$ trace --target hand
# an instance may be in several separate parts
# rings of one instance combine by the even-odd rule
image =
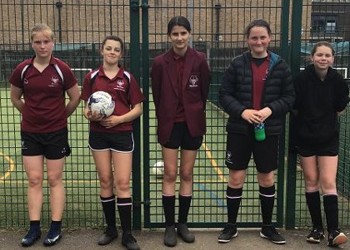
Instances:
[[[248,122],[252,124],[259,123],[261,122],[261,116],[259,112],[259,111],[252,109],[247,109],[243,111],[241,117]]]
[[[260,118],[260,122],[263,122],[272,114],[272,110],[268,107],[266,107],[258,111],[258,115]]]
[[[107,128],[111,128],[121,123],[122,123],[120,116],[121,118],[121,116],[112,115],[108,117],[103,119],[101,119],[103,120],[99,123],[103,126]]]
[[[92,112],[90,109],[86,109],[85,112],[85,116],[88,120],[93,121],[101,121],[103,118],[104,117],[100,114],[96,112]]]

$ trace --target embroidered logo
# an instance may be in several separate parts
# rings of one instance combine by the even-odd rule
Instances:
[[[51,84],[50,82],[49,87],[56,87],[59,81],[59,78],[56,76],[52,76],[51,80]]]
[[[198,83],[199,79],[197,75],[191,75],[189,79],[189,87],[191,88],[198,87]]]
[[[116,83],[116,87],[113,88],[116,90],[118,90],[126,92],[125,91],[125,84],[123,80],[122,79],[118,79]]]
[[[226,151],[226,162],[232,164],[232,155],[231,151]]]

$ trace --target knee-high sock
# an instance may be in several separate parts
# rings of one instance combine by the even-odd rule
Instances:
[[[235,224],[236,224],[239,208],[242,199],[242,195],[243,189],[241,188],[235,189],[228,186],[227,185],[226,195],[227,207],[228,219],[228,223]]]
[[[323,231],[323,226],[321,208],[320,195],[319,191],[314,191],[316,192],[307,192],[305,193],[307,205],[309,210],[310,215],[312,220],[313,228],[322,229]]]
[[[324,195],[323,198],[324,209],[325,211],[327,223],[327,228],[328,232],[331,232],[338,229],[338,196],[336,195]]]
[[[165,222],[166,226],[171,226],[175,224],[175,195],[168,196],[164,195],[162,197],[163,208],[165,217]]]
[[[181,223],[187,223],[187,219],[190,206],[191,205],[192,195],[185,196],[181,195],[179,195],[179,213],[178,222]]]
[[[116,214],[115,197],[114,195],[110,197],[104,197],[100,196],[100,198],[104,214],[107,226],[111,228],[115,228],[116,226]]]
[[[129,198],[117,198],[117,203],[120,220],[122,229],[124,233],[126,232],[130,232],[131,230],[131,217],[132,205],[132,201],[131,197],[127,197]]]
[[[274,185],[270,187],[265,187],[259,186],[259,195],[261,206],[261,211],[263,222],[264,225],[268,225],[272,224],[272,215],[274,206],[275,192],[275,185]]]

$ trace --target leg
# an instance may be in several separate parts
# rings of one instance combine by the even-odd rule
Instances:
[[[42,187],[43,177],[43,156],[23,156],[23,160],[24,168],[26,172],[28,180],[28,191],[27,189],[28,208],[30,223],[30,228],[28,232],[21,242],[22,246],[28,247],[34,244],[41,236],[40,224],[40,220],[43,198],[43,191]]]
[[[118,152],[113,152],[112,156],[114,168],[114,177],[117,196],[117,203],[119,215],[123,232],[122,239],[122,244],[129,249],[139,249],[139,247],[136,240],[133,236],[131,231],[132,203],[130,188],[130,183],[132,164],[132,152],[126,152],[122,153]]]
[[[116,225],[116,213],[115,196],[113,192],[113,172],[111,164],[111,153],[109,150],[99,151],[92,150],[92,153],[96,167],[99,179],[100,187],[100,198],[107,227],[102,235],[99,237],[98,242],[99,245],[106,245],[110,243],[118,237]]]
[[[50,199],[51,217],[52,219],[49,231],[44,241],[44,245],[49,246],[56,244],[62,237],[61,227],[62,221],[62,217],[64,209],[65,201],[65,192],[62,179],[65,158],[59,159],[46,159],[47,170],[47,174],[48,182],[50,190]]]
[[[312,156],[306,157],[300,156],[301,166],[303,170],[305,186],[305,192],[306,200],[311,218],[312,219],[313,229],[307,237],[307,241],[313,243],[319,243],[324,238],[324,234],[322,218],[321,209],[320,194],[319,190],[320,186],[319,180],[320,172],[318,166],[318,160],[316,156]]]
[[[319,156],[318,161],[320,172],[320,184],[323,191],[324,197],[323,196],[325,215],[326,213],[328,236],[328,244],[331,246],[338,246],[345,243],[347,241],[347,237],[339,230],[338,225],[338,200],[336,184],[336,177],[338,160],[338,156]]]
[[[61,158],[63,159],[53,160],[48,160],[48,158],[46,162],[47,166],[47,174],[48,182],[50,190],[50,197],[51,215],[52,221],[61,221],[64,209],[65,201],[65,191],[62,178],[65,158]]]
[[[30,220],[40,221],[41,212],[43,199],[43,191],[42,187],[43,177],[43,156],[23,156],[23,162],[24,166],[28,179],[28,188],[27,192],[28,198],[28,204],[29,216]]]
[[[261,204],[261,211],[263,220],[263,224],[262,229],[260,233],[260,236],[267,239],[276,244],[285,244],[286,240],[279,233],[272,224],[272,217],[274,205],[275,195],[274,175],[274,171],[272,171],[267,173],[263,173],[259,172],[257,178],[258,176],[259,188],[259,196]]]
[[[246,175],[246,170],[235,170],[229,169],[229,179],[226,191],[226,198],[227,206],[228,222],[225,226],[221,233],[218,237],[218,243],[227,243],[231,241],[231,239],[238,236],[238,233],[236,223],[240,204],[242,199],[243,187]]]
[[[192,197],[193,175],[193,170],[197,153],[197,150],[189,150],[181,149],[180,170],[180,180],[179,203],[179,214],[177,230],[178,235],[187,243],[191,243],[195,241],[195,236],[188,230],[187,221],[188,214],[191,203]]]
[[[163,188],[162,200],[165,218],[165,222],[166,228],[164,238],[164,244],[171,247],[176,245],[177,243],[175,228],[175,185],[177,176],[178,160],[178,149],[172,149],[163,147],[162,151],[164,163]]]

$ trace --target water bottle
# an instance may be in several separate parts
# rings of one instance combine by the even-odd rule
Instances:
[[[255,137],[256,141],[264,141],[266,138],[265,130],[265,126],[263,122],[259,123],[254,125],[254,129]]]

